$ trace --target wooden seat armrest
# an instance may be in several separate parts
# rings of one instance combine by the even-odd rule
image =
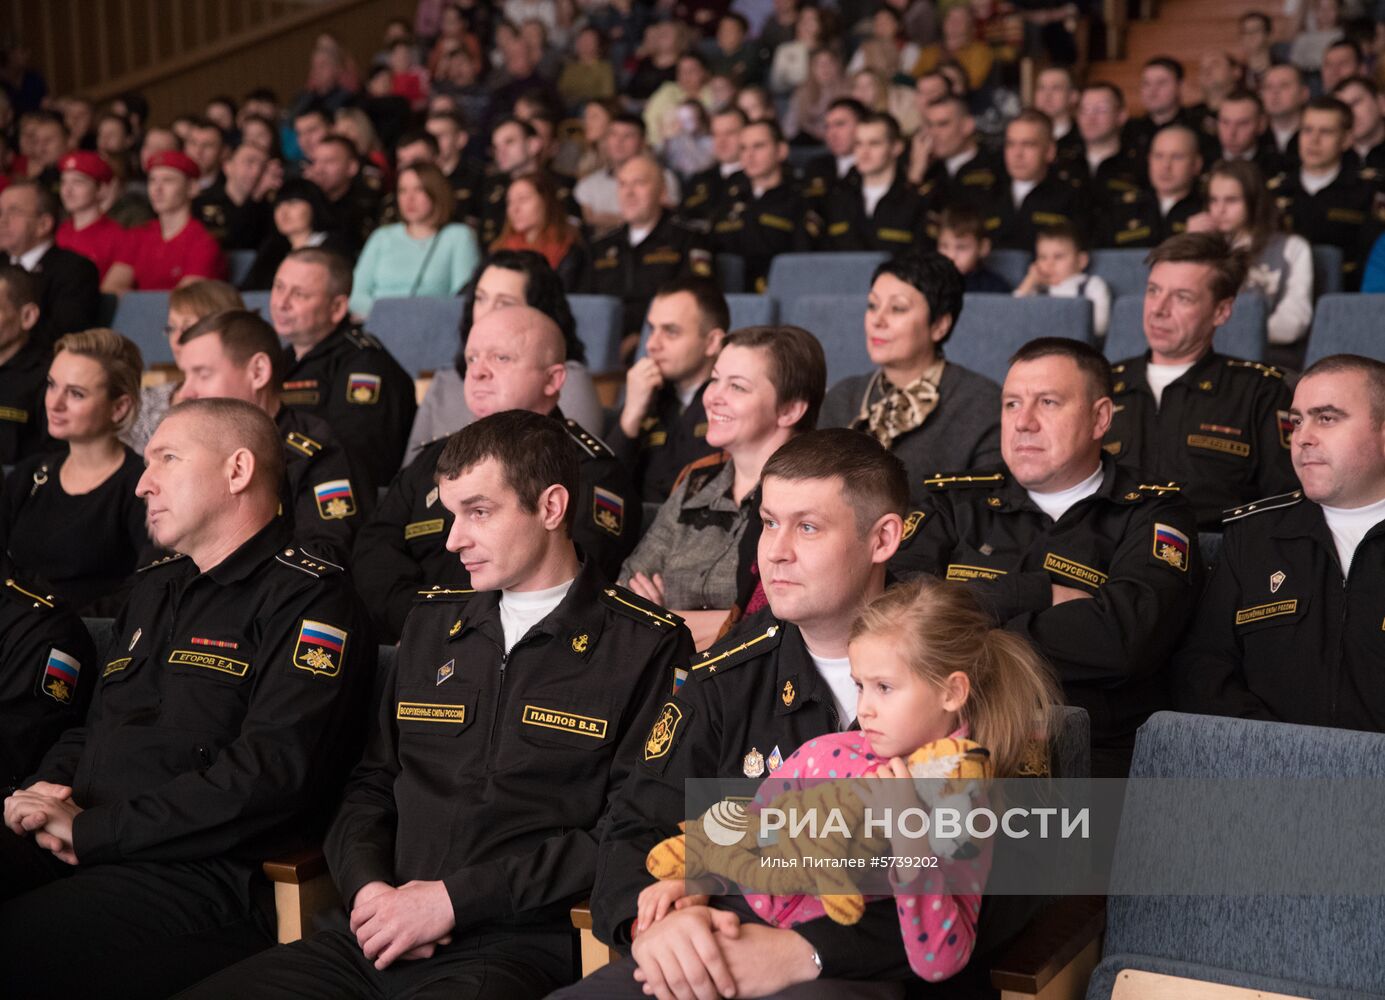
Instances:
[[[589,901],[585,900],[572,907],[570,913],[572,924],[575,929],[589,931],[593,929],[592,917]]]
[[[264,862],[262,867],[265,875],[273,882],[297,885],[304,884],[327,872],[327,865],[325,857],[320,847],[312,847]]]
[[[1098,939],[1104,930],[1106,917],[1105,896],[1072,896],[1057,899],[1040,911],[1023,930],[1000,960],[993,965],[991,975],[992,986],[999,990],[1036,996],[1076,957]]]

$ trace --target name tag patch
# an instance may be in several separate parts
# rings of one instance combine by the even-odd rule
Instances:
[[[402,721],[416,721],[459,724],[465,722],[465,705],[454,705],[408,702],[399,702],[397,706],[396,719]]]
[[[1249,457],[1251,449],[1249,443],[1238,441],[1234,441],[1202,434],[1189,434],[1186,440],[1187,446],[1220,452],[1243,458]]]
[[[1092,587],[1101,587],[1108,579],[1106,574],[1064,557],[1049,552],[1045,557],[1043,565],[1043,570],[1060,575]]]
[[[605,739],[607,731],[608,721],[556,710],[544,709],[531,705],[526,705],[523,710],[521,720],[523,724],[573,733],[599,739]]]
[[[406,541],[419,537],[441,532],[443,527],[443,518],[408,523],[404,529],[404,537]]]
[[[1236,611],[1235,625],[1243,625],[1269,618],[1297,613],[1298,599],[1290,599],[1256,606]]]
[[[949,564],[946,573],[947,581],[960,582],[978,580],[994,581],[1005,575],[1006,571],[961,564]]]
[[[239,660],[211,653],[188,650],[175,649],[171,651],[167,662],[171,665],[181,665],[205,668],[237,677],[245,677],[250,665],[247,661]],[[107,673],[111,672],[111,668],[108,664]]]

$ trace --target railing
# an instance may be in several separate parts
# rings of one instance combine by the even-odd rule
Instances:
[[[313,39],[322,31],[333,32],[348,50],[362,56],[374,51],[387,19],[411,14],[411,0],[7,0],[0,0],[0,38],[21,41],[30,51],[32,64],[44,71],[52,94],[80,94],[101,101],[129,89],[140,89],[149,98],[154,120],[165,122],[179,113],[200,110],[210,96],[223,92],[238,96],[253,86],[269,86],[286,98],[302,86]]]

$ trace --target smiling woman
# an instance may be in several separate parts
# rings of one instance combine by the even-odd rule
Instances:
[[[143,506],[134,493],[143,468],[141,458],[117,438],[137,416],[142,359],[138,348],[127,338],[105,328],[67,335],[57,342],[47,381],[45,404],[49,434],[67,448],[27,458],[15,467],[0,494],[0,538],[8,558],[21,571],[85,614],[98,614],[107,609],[100,600],[115,594],[133,571],[141,550],[147,545]]]

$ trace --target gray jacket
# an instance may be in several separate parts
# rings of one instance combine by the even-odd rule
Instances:
[[[892,449],[904,464],[909,475],[911,500],[922,495],[922,480],[940,472],[992,467],[1000,464],[1000,389],[993,381],[950,362],[945,365],[939,386],[939,403],[922,426],[895,439]],[[862,409],[862,400],[874,373],[847,377],[836,384],[826,395],[818,423],[821,428],[849,427]],[[878,390],[869,402],[873,403],[879,399]]]

